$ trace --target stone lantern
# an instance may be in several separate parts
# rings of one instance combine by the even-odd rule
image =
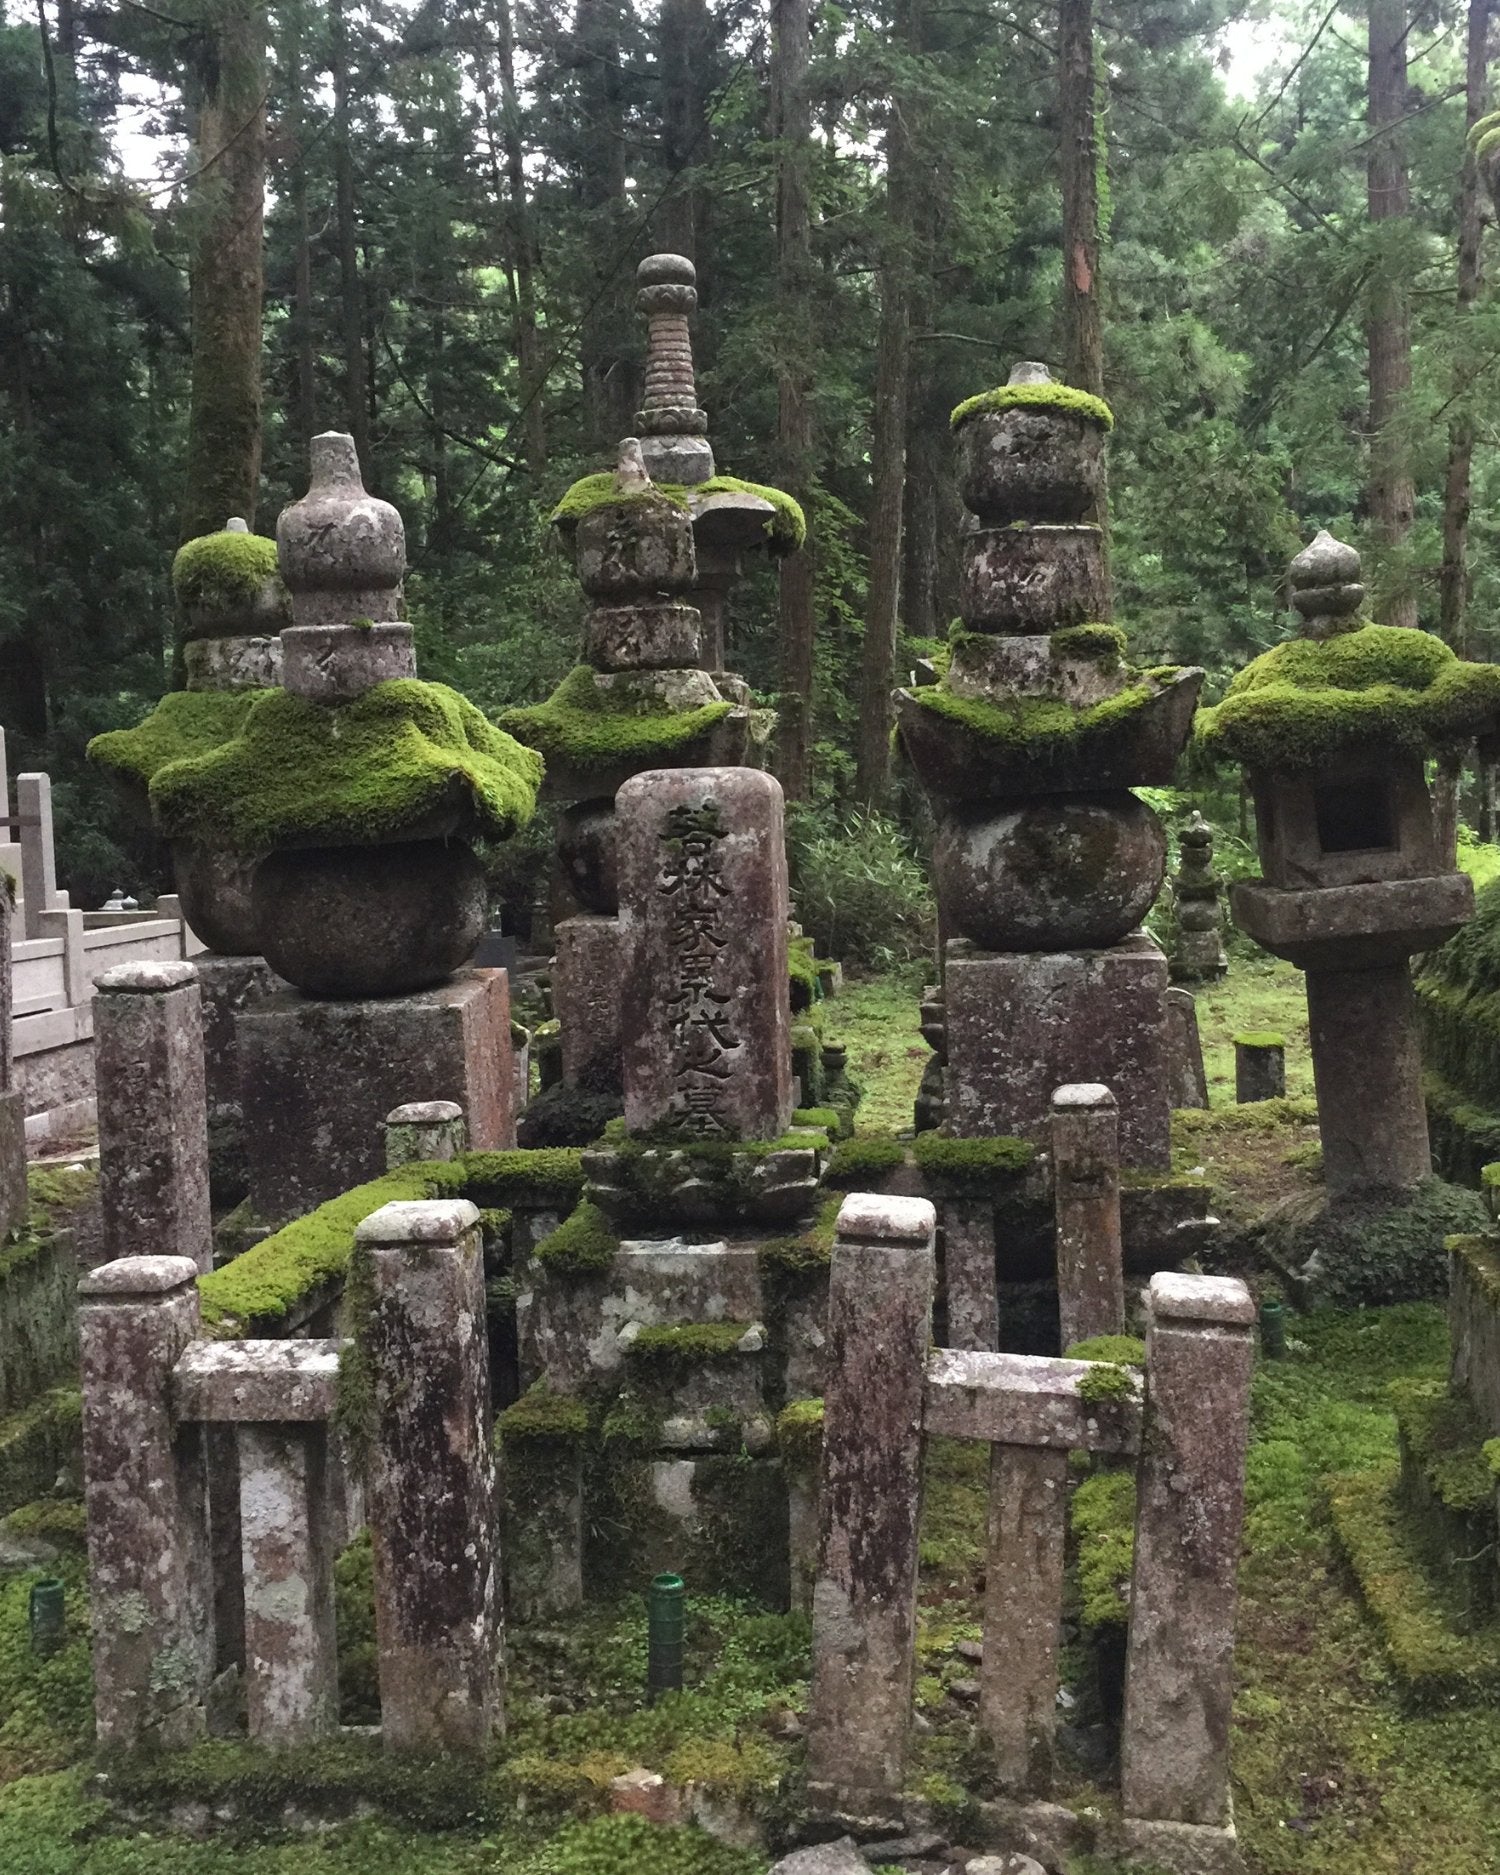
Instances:
[[[1252,662],[1200,721],[1199,738],[1208,750],[1242,762],[1254,795],[1262,879],[1232,886],[1234,920],[1254,941],[1305,971],[1326,1189],[1335,1200],[1412,1188],[1431,1171],[1409,957],[1445,941],[1472,915],[1473,887],[1440,841],[1424,770],[1426,755],[1492,734],[1500,714],[1500,668],[1463,663],[1431,633],[1365,623],[1359,560],[1354,550],[1323,532],[1291,564],[1289,585],[1299,633]]]

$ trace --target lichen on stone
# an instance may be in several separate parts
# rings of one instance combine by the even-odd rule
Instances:
[[[251,533],[225,530],[187,540],[174,557],[171,576],[176,599],[186,609],[211,611],[230,610],[253,601],[267,580],[278,575],[278,558],[276,541]]]
[[[1087,392],[1062,384],[1034,383],[1001,386],[963,401],[950,413],[950,424],[955,429],[974,417],[1016,408],[1066,412],[1080,416],[1108,432],[1114,427],[1113,413],[1103,400]]]
[[[468,700],[447,686],[410,678],[382,682],[348,703],[329,706],[278,689],[255,693],[238,735],[203,755],[171,763],[153,779],[150,805],[164,834],[247,853],[323,845],[366,845],[434,835],[434,829],[504,839],[530,820],[543,767],[535,753],[489,722]]]
[[[87,746],[87,758],[126,782],[148,789],[155,776],[170,763],[203,756],[236,738],[258,693],[243,691],[173,691],[164,696],[141,722],[130,728],[107,731],[93,738]]]
[[[590,666],[576,666],[545,702],[507,710],[500,718],[501,729],[548,761],[578,766],[635,761],[645,764],[679,753],[728,715],[734,706],[726,699],[687,710],[644,709],[621,688],[601,689]]]
[[[1500,667],[1462,661],[1436,636],[1420,630],[1370,625],[1324,640],[1288,639],[1260,656],[1237,675],[1220,704],[1199,712],[1195,731],[1200,748],[1256,768],[1298,770],[1318,767],[1337,754],[1373,749],[1420,754],[1468,741],[1500,725]]]

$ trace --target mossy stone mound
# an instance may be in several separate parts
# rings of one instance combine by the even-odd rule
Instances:
[[[1017,409],[1067,413],[1083,418],[1107,432],[1115,426],[1112,411],[1102,399],[1072,386],[1043,382],[1004,385],[966,399],[954,408],[950,415],[950,426],[956,430],[975,417]]]
[[[131,728],[105,732],[93,738],[87,746],[87,756],[126,785],[146,791],[159,772],[172,763],[207,755],[239,735],[257,693],[240,691],[176,691],[164,696],[143,721]]]
[[[173,591],[188,621],[187,637],[214,636],[254,630],[273,633],[290,620],[290,602],[279,578],[277,542],[248,532],[224,530],[187,541],[178,551],[172,566]]]
[[[1473,919],[1452,938],[1416,961],[1413,977],[1435,1154],[1448,1175],[1474,1179],[1500,1146],[1500,880],[1478,890]]]
[[[1262,769],[1303,770],[1319,767],[1335,756],[1363,751],[1422,753],[1494,733],[1500,725],[1500,666],[1463,662],[1434,635],[1418,630],[1370,625],[1321,641],[1291,638],[1259,657],[1238,674],[1221,704],[1199,713],[1195,734],[1204,751]]]
[[[1483,1230],[1489,1218],[1485,1202],[1477,1193],[1429,1176],[1410,1192],[1329,1207],[1320,1196],[1294,1200],[1261,1221],[1258,1243],[1268,1262],[1290,1278],[1303,1305],[1359,1308],[1442,1297],[1448,1284],[1447,1238]]]
[[[173,762],[154,777],[150,802],[158,826],[165,835],[248,853],[317,846],[371,845],[453,835],[504,839],[530,820],[543,768],[537,755],[491,724],[467,699],[448,687],[411,678],[381,683],[349,703],[328,707],[277,689],[256,694],[237,736],[201,756]]]
[[[803,547],[808,527],[802,506],[784,490],[723,474],[693,486],[657,482],[639,493],[621,496],[613,471],[583,477],[569,487],[550,515],[551,522],[565,529],[572,529],[585,515],[602,506],[663,496],[691,513],[702,499],[723,494],[747,495],[767,502],[774,511],[764,521],[767,544],[773,552],[789,553]]]

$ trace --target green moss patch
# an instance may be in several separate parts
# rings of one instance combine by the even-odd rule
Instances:
[[[798,550],[805,543],[807,528],[805,515],[799,503],[783,490],[730,476],[716,476],[691,488],[675,484],[656,484],[635,494],[622,496],[616,488],[614,472],[606,472],[582,478],[571,485],[549,516],[554,524],[574,524],[599,507],[663,497],[691,513],[695,498],[724,493],[739,493],[766,500],[775,512],[766,519],[766,532],[772,543],[786,551]]]
[[[958,1195],[988,1190],[998,1184],[1006,1184],[1023,1176],[1035,1161],[1036,1149],[1027,1141],[1005,1136],[977,1139],[956,1139],[934,1131],[917,1135],[912,1148],[915,1161],[934,1191],[951,1191]]]
[[[1049,646],[1052,659],[1072,659],[1094,663],[1110,674],[1121,668],[1127,643],[1127,634],[1123,628],[1106,623],[1091,623],[1061,629],[1050,635]]]
[[[201,757],[236,739],[259,692],[176,691],[163,697],[144,720],[132,728],[109,731],[93,738],[87,746],[87,757],[115,776],[146,789],[168,764]]]
[[[912,704],[962,728],[1000,754],[1012,757],[1024,750],[1041,765],[1065,753],[1074,755],[1095,741],[1105,747],[1131,724],[1133,717],[1162,697],[1165,682],[1152,673],[1143,673],[1132,683],[1111,697],[1081,708],[1048,696],[1017,696],[998,702],[956,695],[942,686],[927,686],[907,693]],[[1166,682],[1180,675],[1175,667],[1166,667]]]
[[[748,1322],[716,1322],[648,1325],[622,1347],[621,1353],[630,1365],[655,1370],[663,1374],[675,1374],[704,1362],[740,1358],[740,1345],[752,1327]]]
[[[1137,1495],[1135,1473],[1129,1470],[1102,1471],[1080,1482],[1073,1494],[1070,1510],[1071,1529],[1077,1548],[1080,1623],[1087,1631],[1124,1630],[1127,1624]]]
[[[462,1169],[453,1175],[462,1183],[457,1195],[468,1197],[482,1208],[494,1208],[568,1209],[576,1202],[583,1188],[582,1153],[576,1148],[548,1147],[470,1152],[453,1163]]]
[[[955,429],[975,417],[1016,408],[1067,412],[1081,417],[1108,432],[1115,426],[1112,411],[1103,400],[1089,393],[1067,385],[1043,383],[1002,386],[969,398],[956,406],[950,414],[950,424]]]
[[[1235,1034],[1232,1038],[1235,1046],[1251,1049],[1285,1048],[1285,1036],[1274,1031],[1248,1031]]]
[[[1267,769],[1315,769],[1336,755],[1372,749],[1422,754],[1433,748],[1462,743],[1493,729],[1500,718],[1500,667],[1462,661],[1434,635],[1418,630],[1368,625],[1323,641],[1289,639],[1261,655],[1237,675],[1221,703],[1198,714],[1197,742],[1208,753]]]
[[[1466,1514],[1493,1507],[1494,1481],[1482,1451],[1486,1436],[1469,1397],[1438,1380],[1404,1379],[1391,1382],[1388,1390],[1402,1443],[1410,1462],[1417,1468],[1437,1502],[1446,1510]]]
[[[587,1406],[573,1395],[553,1392],[545,1382],[538,1382],[496,1418],[496,1435],[502,1444],[533,1443],[576,1443],[587,1437],[590,1423]]]
[[[1331,1476],[1325,1483],[1336,1538],[1379,1628],[1394,1669],[1411,1699],[1428,1706],[1495,1696],[1500,1690],[1500,1625],[1464,1632],[1460,1612],[1431,1580],[1416,1534],[1400,1508],[1396,1466]]]
[[[651,1875],[762,1875],[767,1863],[762,1855],[723,1844],[693,1825],[656,1825],[637,1815],[604,1816],[570,1824],[544,1849],[518,1871],[516,1875],[642,1875],[649,1870]]]
[[[836,1234],[836,1222],[841,1200],[836,1196],[821,1202],[811,1224],[802,1231],[763,1241],[757,1248],[757,1261],[766,1279],[804,1278],[826,1270],[830,1262]]]
[[[1137,1337],[1120,1334],[1095,1336],[1073,1344],[1064,1350],[1064,1357],[1070,1359],[1142,1367],[1146,1357],[1145,1341]]]
[[[775,1422],[778,1448],[786,1462],[800,1469],[809,1469],[816,1465],[821,1454],[824,1418],[824,1401],[820,1398],[795,1400],[781,1410]]]
[[[842,1140],[834,1148],[823,1171],[824,1184],[848,1190],[858,1188],[863,1179],[881,1180],[905,1162],[905,1146],[891,1135],[869,1134]]]
[[[610,1218],[595,1204],[583,1199],[560,1226],[541,1240],[535,1251],[536,1260],[544,1268],[560,1275],[577,1276],[600,1273],[610,1268],[619,1249],[619,1239]]]
[[[604,691],[597,684],[590,666],[576,666],[544,703],[505,711],[500,719],[503,730],[550,761],[582,766],[630,761],[645,764],[679,754],[732,711],[733,704],[725,699],[682,712],[646,707],[619,688]]]
[[[448,830],[503,839],[530,821],[542,767],[534,753],[494,726],[460,694],[444,685],[400,678],[380,684],[350,702],[329,707],[280,690],[257,692],[238,736],[203,756],[174,763],[156,775],[151,792],[152,811],[163,833],[244,852],[322,845],[365,845]]]
[[[171,575],[174,592],[181,607],[192,610],[225,611],[240,608],[252,602],[267,580],[278,575],[278,555],[276,541],[253,533],[221,531],[191,539],[178,550],[173,562]]]
[[[49,1391],[16,1412],[0,1420],[0,1517],[50,1492],[60,1471],[77,1469],[81,1464],[81,1393],[71,1388],[59,1388]]]

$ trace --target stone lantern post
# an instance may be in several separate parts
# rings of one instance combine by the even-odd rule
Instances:
[[[1336,1202],[1410,1189],[1431,1171],[1409,957],[1451,936],[1472,915],[1473,887],[1440,844],[1424,770],[1426,754],[1492,733],[1500,705],[1500,669],[1463,663],[1432,634],[1363,623],[1359,559],[1353,549],[1322,532],[1290,565],[1291,592],[1299,633],[1251,663],[1199,725],[1208,749],[1242,761],[1253,791],[1263,878],[1231,888],[1232,916],[1249,937],[1304,970],[1327,1195]]]

